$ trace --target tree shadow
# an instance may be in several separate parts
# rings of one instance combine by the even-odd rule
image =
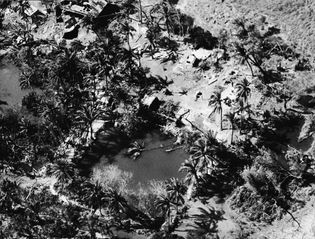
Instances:
[[[79,167],[84,175],[89,174],[92,167],[99,162],[99,161],[104,155],[108,159],[108,163],[114,163],[114,156],[118,154],[125,146],[129,144],[130,140],[128,136],[122,131],[116,128],[112,127],[101,131],[96,134],[96,138],[93,142],[85,151],[85,152],[78,163]]]
[[[198,214],[191,215],[194,220],[193,224],[189,225],[193,228],[187,231],[192,235],[197,236],[195,237],[199,238],[203,236],[210,235],[218,232],[218,222],[222,220],[226,220],[223,216],[224,212],[217,210],[212,207],[204,208],[200,207],[198,208],[199,212]]]
[[[231,175],[233,175],[227,170],[222,170],[218,171],[215,171],[210,174],[207,174],[202,177],[196,188],[196,194],[199,198],[204,199],[215,197],[219,198],[219,202],[223,202],[225,200],[226,196],[230,194],[235,188],[237,184],[238,183],[234,183],[231,179]]]

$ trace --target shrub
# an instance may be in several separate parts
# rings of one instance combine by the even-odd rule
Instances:
[[[128,183],[129,183],[132,177],[132,173],[123,171],[119,169],[117,165],[106,165],[104,166],[99,168],[95,168],[93,169],[92,180],[95,182],[99,182],[105,190],[106,189],[114,189],[121,193],[126,192]]]
[[[165,182],[160,181],[152,180],[144,187],[141,186],[138,191],[137,191],[132,194],[128,195],[128,201],[134,206],[138,208],[142,211],[148,214],[152,217],[155,218],[161,216],[162,216],[161,211],[160,209],[156,207],[156,204],[159,198],[167,195]]]
[[[264,199],[259,195],[255,193],[246,187],[242,186],[236,190],[230,199],[231,204],[231,208],[236,210],[240,213],[243,213],[249,220],[264,223],[270,223],[276,219],[280,219],[283,213],[283,211],[277,206],[275,201],[269,201]]]
[[[268,58],[273,54],[284,57],[286,59],[291,58],[295,58],[299,56],[299,54],[295,52],[295,51],[292,47],[285,43],[283,39],[281,37],[275,36],[268,36],[268,37],[264,35],[265,36],[261,36],[261,39],[260,46],[263,52],[268,54],[265,54],[265,57]]]

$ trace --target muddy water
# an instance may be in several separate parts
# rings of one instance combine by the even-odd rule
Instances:
[[[12,64],[10,63],[4,63],[0,65],[0,100],[5,101],[6,101],[9,107],[20,106],[22,102],[23,97],[27,94],[27,91],[23,90],[21,90],[19,83],[19,78],[20,72],[18,68]]]
[[[181,164],[187,157],[187,156],[183,149],[179,149],[169,152],[164,151],[171,148],[175,140],[173,139],[167,138],[156,132],[145,135],[147,136],[142,139],[137,140],[145,143],[145,150],[137,160],[133,160],[125,155],[126,149],[117,154],[114,160],[114,164],[118,165],[119,169],[129,172],[133,174],[132,180],[129,186],[133,188],[137,187],[140,183],[143,187],[151,180],[165,180],[173,177],[182,178],[185,174],[178,171]],[[19,83],[19,78],[20,72],[17,67],[10,63],[7,63],[0,65],[0,100],[7,102],[7,106],[0,105],[0,107],[17,107],[21,105],[23,97],[28,93],[28,90],[21,90]],[[102,162],[95,167],[101,167]]]
[[[187,159],[187,155],[182,148],[170,152],[166,152],[166,150],[171,148],[175,140],[167,138],[158,133],[155,132],[147,134],[143,139],[137,140],[145,143],[145,150],[137,160],[133,160],[125,155],[126,150],[124,150],[117,155],[114,160],[114,164],[118,165],[119,169],[127,172],[131,172],[133,176],[131,181],[128,186],[132,189],[137,189],[140,185],[144,187],[152,180],[156,180],[161,181],[166,180],[172,177],[180,178],[184,177],[185,173],[178,171],[181,164]]]

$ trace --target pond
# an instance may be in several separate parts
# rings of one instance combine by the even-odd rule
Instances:
[[[136,141],[145,143],[145,151],[135,160],[132,159],[125,154],[127,150],[123,150],[114,157],[114,165],[117,165],[119,169],[125,172],[131,173],[132,175],[131,181],[128,183],[127,188],[132,189],[137,189],[141,184],[141,187],[146,187],[151,180],[163,181],[173,177],[178,178],[183,178],[186,174],[183,172],[179,172],[179,167],[188,157],[185,151],[181,148],[174,148],[174,150],[168,150],[173,147],[174,139],[171,139],[156,132],[152,133],[149,133],[142,139]],[[105,157],[104,157],[99,164],[95,165],[98,170],[102,170],[102,167],[107,167],[108,163]]]
[[[22,90],[20,87],[19,81],[20,71],[16,66],[11,63],[9,63],[5,62],[5,63],[0,64],[0,100],[3,101],[7,102],[7,103],[9,107],[17,106],[21,105],[23,97],[27,94],[28,91]]]
[[[136,189],[140,183],[143,187],[151,180],[163,181],[172,177],[183,178],[185,174],[178,171],[180,166],[188,156],[183,149],[176,149],[172,151],[166,152],[167,149],[171,149],[175,140],[165,136],[157,132],[149,133],[142,139],[136,140],[139,142],[144,142],[145,146],[145,150],[137,160],[133,160],[125,155],[127,149],[123,150],[114,157],[114,165],[117,165],[119,169],[132,174],[131,180],[128,184],[128,188]],[[30,91],[20,89],[19,79],[20,71],[14,64],[6,62],[0,65],[0,100],[7,102],[8,106],[2,105],[0,107],[17,107],[21,105],[23,97]],[[103,167],[109,166],[107,161],[104,156],[100,163],[99,163],[93,167],[101,171]]]

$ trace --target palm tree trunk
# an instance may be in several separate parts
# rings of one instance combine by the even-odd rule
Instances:
[[[105,73],[105,82],[106,94],[108,91],[108,82],[107,73]]]
[[[91,122],[90,125],[90,135],[91,133],[90,139],[93,140],[94,139],[93,132],[93,122]]]
[[[171,222],[171,208],[169,208],[168,211],[167,215],[168,219],[168,226],[170,226]]]
[[[196,171],[194,171],[193,174],[194,175],[196,184],[198,185],[200,180],[199,179],[199,178]]]
[[[260,63],[258,61],[254,55],[253,54],[251,59],[250,56],[248,59],[252,61],[252,62],[259,70],[263,75],[264,79],[266,77],[266,73],[264,69],[262,68]]]
[[[222,132],[223,128],[222,123],[223,115],[223,111],[221,108],[220,115],[220,129]]]
[[[99,209],[100,215],[103,216],[102,211],[102,206],[100,202]]]
[[[250,69],[252,75],[254,78],[254,73],[252,67],[247,58],[245,58],[245,60]]]
[[[140,18],[140,22],[142,25],[142,4],[141,0],[139,0],[139,6]]]

